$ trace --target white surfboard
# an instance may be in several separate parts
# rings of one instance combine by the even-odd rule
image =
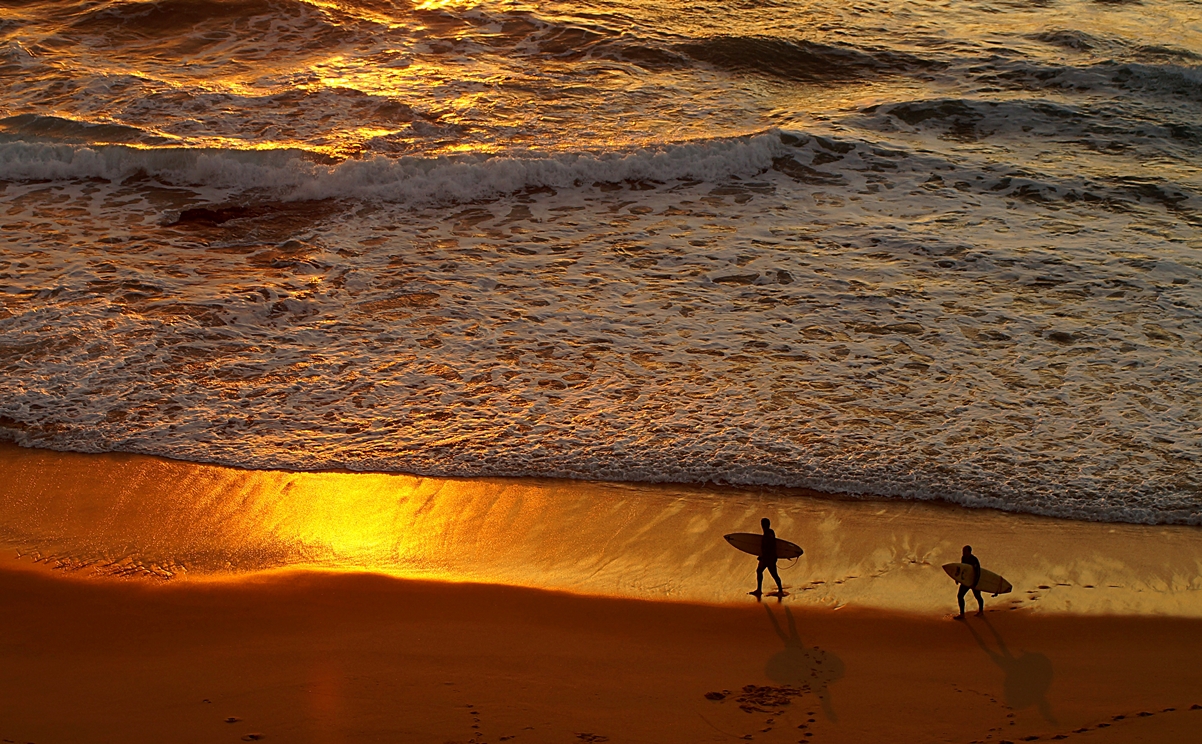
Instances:
[[[1013,587],[1006,579],[991,571],[982,568],[980,580],[975,587],[980,591],[989,593],[995,596],[999,594],[1009,593]],[[943,570],[958,583],[971,587],[974,579],[974,567],[964,563],[950,563],[942,566]]]

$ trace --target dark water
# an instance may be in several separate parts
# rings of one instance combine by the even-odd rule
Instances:
[[[250,466],[785,485],[980,505],[1100,520],[1202,523],[1202,323],[1202,4],[1195,2],[810,3],[453,3],[244,1],[66,2],[7,2],[0,16],[0,425],[21,443],[65,449],[137,451]]]

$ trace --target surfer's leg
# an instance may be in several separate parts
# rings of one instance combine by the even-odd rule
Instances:
[[[973,593],[979,607],[978,613],[979,615],[984,613],[983,598],[981,592],[977,589],[973,589]]]
[[[759,563],[757,567],[757,586],[756,593],[758,594],[762,593],[763,574],[765,569],[765,564]]]
[[[965,612],[965,597],[969,589],[969,587],[965,585],[960,585],[957,596],[960,614],[960,616],[963,616]]]
[[[780,578],[778,572],[776,564],[774,562],[767,567],[771,575],[775,581],[778,587],[778,591],[783,592],[783,586]]]

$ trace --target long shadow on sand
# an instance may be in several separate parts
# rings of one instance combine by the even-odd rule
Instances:
[[[1047,695],[1053,681],[1053,666],[1051,660],[1043,653],[1023,652],[1017,658],[1011,653],[998,631],[988,620],[983,618],[982,622],[988,627],[997,643],[998,651],[991,649],[974,627],[974,622],[964,623],[976,641],[994,663],[1002,669],[1005,675],[1003,690],[1006,705],[1012,709],[1017,710],[1035,706],[1046,721],[1056,723]]]
[[[777,618],[769,606],[765,605],[765,609],[776,633],[785,644],[785,648],[768,659],[765,672],[767,677],[777,683],[809,690],[815,694],[826,717],[833,722],[839,720],[832,706],[830,685],[844,677],[844,663],[839,657],[816,646],[806,648],[800,638],[792,612],[788,607],[784,609],[787,626],[787,633],[782,628]]]

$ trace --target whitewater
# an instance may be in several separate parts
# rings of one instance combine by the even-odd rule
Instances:
[[[947,2],[579,3],[244,0],[30,0],[0,9],[0,435],[27,446],[83,452],[135,452],[253,468],[372,470],[446,476],[515,476],[804,488],[855,496],[931,500],[1095,521],[1202,524],[1202,7],[1198,2]]]

